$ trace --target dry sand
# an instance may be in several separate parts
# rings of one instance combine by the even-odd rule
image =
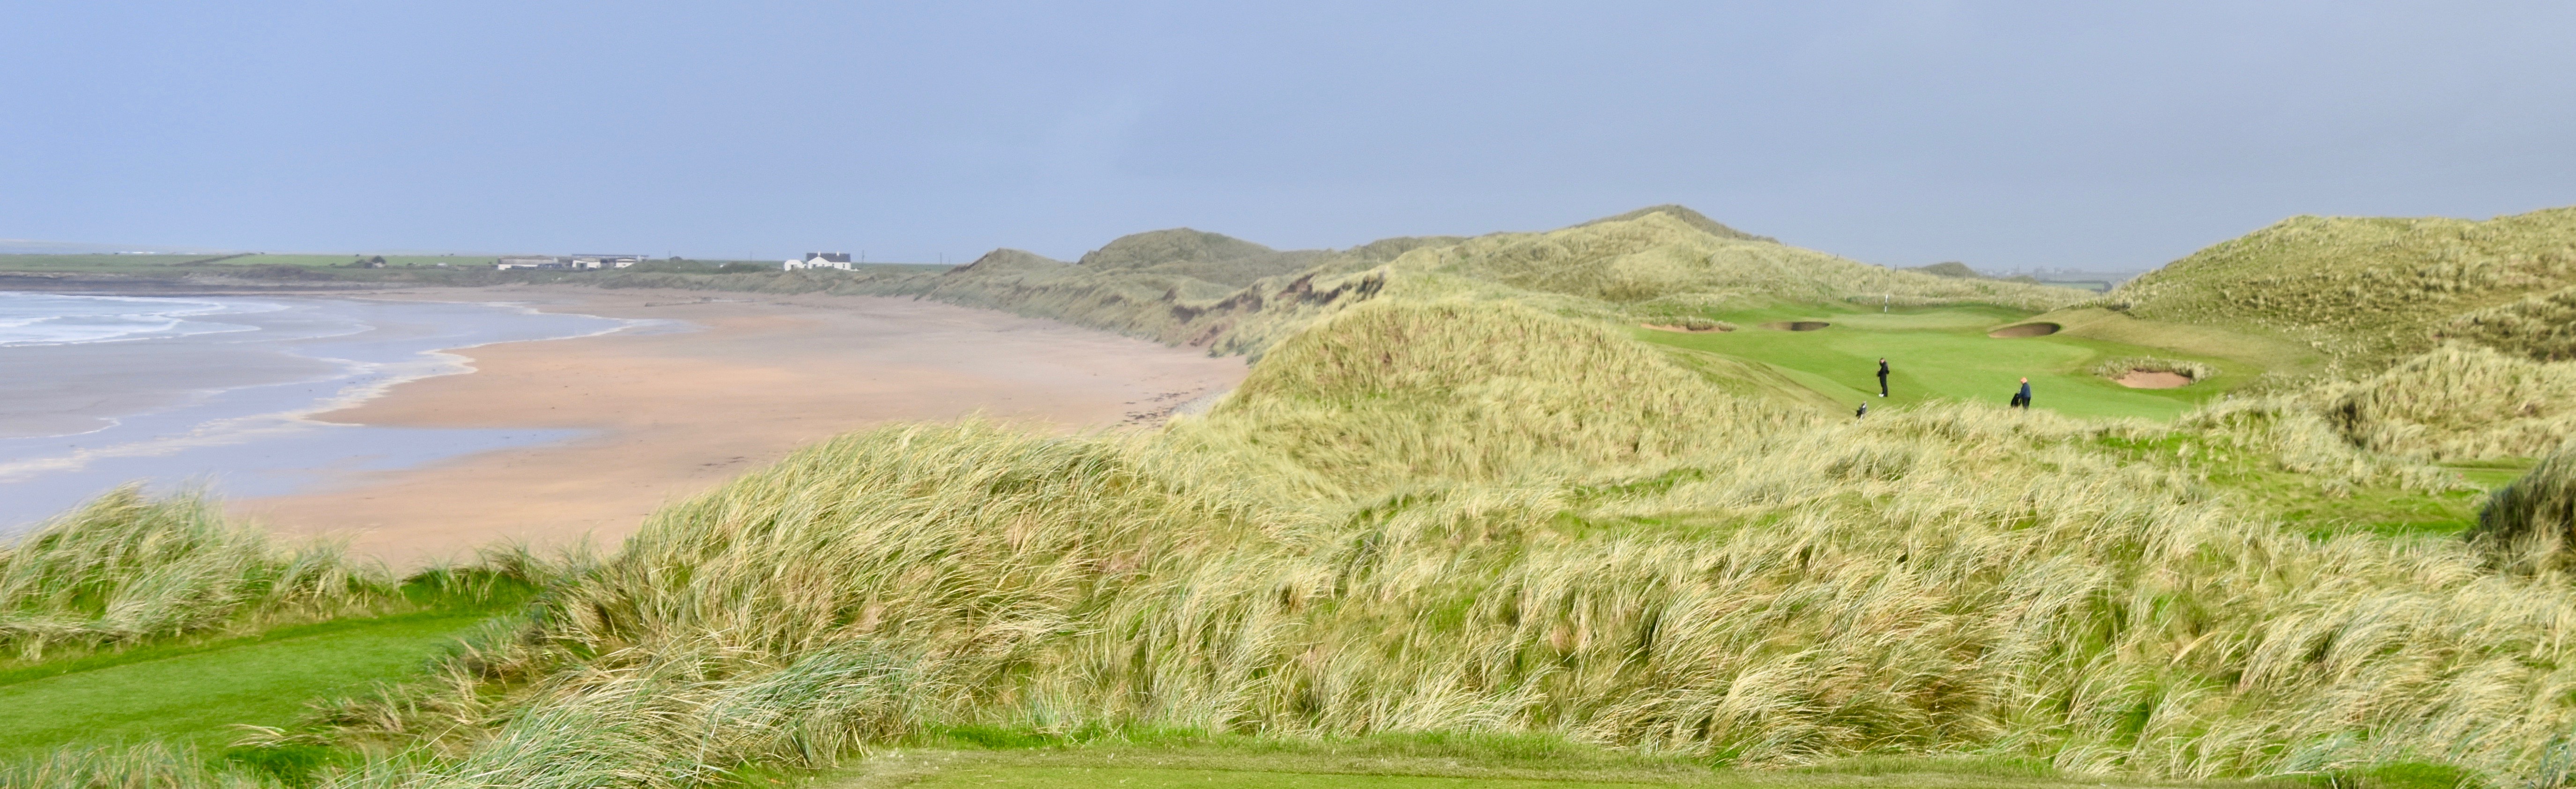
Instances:
[[[549,548],[586,538],[611,548],[658,505],[711,487],[822,438],[888,421],[953,419],[977,413],[1055,431],[1155,423],[1181,403],[1230,388],[1246,374],[1245,362],[1035,319],[907,299],[535,287],[387,291],[376,298],[519,303],[544,311],[685,321],[701,330],[500,344],[460,351],[477,371],[405,383],[360,406],[320,416],[326,421],[407,427],[568,428],[595,431],[569,442],[485,453],[407,470],[365,473],[329,490],[235,502],[232,509],[287,531],[348,534],[356,550],[402,566],[469,555],[474,547],[509,539]]]
[[[2192,384],[2193,379],[2175,372],[2138,369],[2131,371],[2114,380],[2122,386],[2135,389],[2165,389],[2178,388]]]

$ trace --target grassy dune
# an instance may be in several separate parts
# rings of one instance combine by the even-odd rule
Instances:
[[[1158,231],[1121,238],[1069,265],[1017,250],[996,250],[972,264],[945,272],[782,273],[742,276],[631,274],[602,278],[602,285],[917,296],[1050,318],[1232,354],[1256,354],[1316,320],[1371,298],[1507,300],[1602,320],[1663,322],[1705,320],[1724,310],[1756,309],[1780,303],[1891,303],[1908,307],[1992,303],[2032,312],[2067,305],[2093,295],[2084,291],[2016,282],[1959,279],[1869,265],[1735,231],[1681,206],[1657,206],[1550,232],[1388,239],[1345,250],[1280,252],[1236,239],[1186,229]]]
[[[2391,368],[2303,387],[2264,374],[2302,351],[2226,342],[2270,327],[2180,333],[2223,354],[2102,337],[2160,324],[2099,309],[2060,335],[1998,340],[1984,332],[2072,302],[2057,288],[1886,271],[1754,238],[1663,208],[1550,233],[1411,240],[1303,259],[1194,231],[1155,233],[1081,265],[1000,253],[948,274],[740,275],[749,286],[883,289],[1019,308],[1260,357],[1249,379],[1209,412],[1142,433],[1043,437],[984,423],[897,426],[841,436],[655,514],[618,553],[576,570],[521,572],[546,584],[521,613],[402,682],[333,697],[243,747],[285,758],[255,763],[166,748],[68,749],[0,771],[0,784],[75,787],[154,776],[164,786],[696,788],[826,772],[835,781],[1436,786],[1449,779],[1716,784],[2030,785],[2283,778],[2345,786],[2566,785],[2576,780],[2576,593],[2559,560],[2565,461],[2541,462],[2463,539],[2482,492],[2435,461],[2516,453],[2558,427],[2549,401],[2513,433],[2439,421],[2438,392],[2493,386],[2530,356],[2457,350],[2457,374]],[[381,599],[360,583],[301,598],[223,579],[284,577],[238,570],[187,574],[240,600],[195,627]],[[1337,744],[1434,741],[1523,742],[1564,771],[1515,773],[1514,747],[1372,754],[1379,769],[1272,774],[1262,765],[1349,763]],[[97,544],[153,543],[162,534],[239,533],[204,513],[178,519],[131,507],[94,519]],[[2106,361],[2145,357],[2216,368],[2208,383],[2161,392],[2118,389],[2093,372]],[[1906,398],[1857,421],[1839,408],[1880,354],[1896,359]],[[92,562],[35,588],[124,589],[159,565]],[[904,773],[906,754],[959,752],[966,742],[1045,745],[951,760],[974,773]],[[80,594],[24,597],[60,621],[109,618]],[[2010,411],[1994,403],[2026,369],[2053,410]],[[1686,318],[1738,327],[1696,335],[1637,326]],[[1834,327],[1773,332],[1760,324],[1812,317]]]
[[[0,551],[0,656],[0,670],[67,651],[78,652],[242,626],[253,627],[360,612],[400,599],[396,588],[380,568],[355,562],[330,543],[277,545],[260,532],[229,522],[201,499],[192,496],[150,501],[132,486],[113,491],[46,524]]]
[[[2122,285],[2106,298],[2142,319],[2230,326],[2280,333],[2368,367],[2432,348],[2439,330],[2454,318],[2576,284],[2576,208],[2558,208],[2481,221],[2440,218],[2355,218],[2297,217],[2201,251]]]
[[[855,749],[963,724],[1039,732],[1181,730],[1305,738],[1413,731],[1536,732],[1720,765],[1791,766],[1875,753],[2030,759],[2064,772],[2193,779],[2328,771],[2431,760],[2507,777],[2543,771],[2576,709],[2553,691],[2573,603],[2558,579],[2493,575],[2464,543],[2355,536],[2318,541],[2202,483],[2194,457],[2242,454],[2324,486],[2441,488],[2445,474],[2355,451],[2316,415],[2252,402],[2214,408],[2171,428],[2076,421],[1978,406],[1927,407],[1855,424],[1714,394],[1688,371],[1606,329],[1526,311],[1380,303],[1347,312],[1282,343],[1232,401],[1155,436],[1046,439],[979,425],[887,429],[838,439],[660,514],[616,558],[548,594],[524,631],[480,644],[431,679],[376,699],[349,700],[307,723],[309,735],[395,759],[334,780],[372,785],[688,786],[742,762],[822,766]],[[2195,450],[2131,452],[2181,439]]]

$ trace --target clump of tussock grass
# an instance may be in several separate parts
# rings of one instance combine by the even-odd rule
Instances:
[[[2199,362],[2155,357],[2122,357],[2108,360],[2097,365],[2092,372],[2099,377],[2117,379],[2136,371],[2167,372],[2178,374],[2196,383],[2215,377],[2217,370],[2214,366]]]
[[[2269,469],[2290,473],[2332,495],[2345,495],[2360,487],[2392,487],[2427,493],[2456,489],[2462,483],[2455,474],[2414,460],[2373,453],[2353,445],[2338,425],[2319,412],[2303,395],[2292,394],[2227,399],[2207,404],[2165,427],[2135,426],[2104,428],[2105,435],[2128,439],[2181,439],[2185,444],[2257,459]]]
[[[2542,361],[2576,361],[2576,287],[2569,287],[2458,316],[2442,327],[2441,336],[2457,338]]]
[[[2534,456],[2552,449],[2576,431],[2576,362],[2543,363],[2481,347],[2452,343],[2404,361],[2379,374],[2349,386],[2323,390],[2324,409],[2351,441],[2372,451],[2439,460],[2468,460]]]
[[[220,768],[192,748],[147,742],[129,746],[65,747],[37,756],[0,762],[0,785],[18,789],[274,789],[282,785],[272,778],[251,771]]]
[[[1595,325],[1561,319],[1509,303],[1442,302],[1429,304],[1377,302],[1349,310],[1274,347],[1268,359],[1207,417],[1177,430],[1176,441],[1194,442],[1211,453],[1257,460],[1312,493],[1342,497],[1442,481],[1493,480],[1562,473],[1570,468],[1620,467],[1685,454],[1720,430],[1798,423],[1806,413],[1734,396],[1640,344]]]
[[[341,614],[395,596],[394,584],[382,568],[351,559],[337,544],[320,541],[278,544],[261,531],[231,522],[199,494],[183,493],[159,499],[146,498],[136,486],[126,485],[46,522],[33,532],[0,549],[0,650],[31,661],[54,649],[107,647],[216,628],[248,619]]]
[[[2522,478],[2494,493],[2480,512],[2477,526],[2467,535],[2469,540],[2488,550],[2501,563],[2522,571],[2553,570],[2563,571],[2576,563],[2576,517],[2576,442],[2570,442],[2551,453]]]

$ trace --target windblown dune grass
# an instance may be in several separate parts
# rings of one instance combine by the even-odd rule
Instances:
[[[2493,494],[2470,538],[2490,552],[2500,564],[2526,571],[2563,571],[2576,564],[2576,441],[2572,441],[2546,457],[2522,478]]]
[[[747,765],[816,766],[957,727],[1054,735],[1186,731],[1295,739],[1409,732],[1533,735],[1717,765],[1797,766],[1859,756],[1960,758],[2159,779],[2330,775],[2427,762],[2503,784],[2560,788],[2576,779],[2576,587],[2555,567],[2498,563],[2492,537],[2471,541],[2312,531],[2223,480],[2261,473],[2321,499],[2371,490],[2466,496],[2458,477],[2423,461],[2520,451],[2562,424],[2546,393],[2556,368],[2483,349],[2443,348],[2379,379],[2213,403],[2164,425],[1939,401],[1849,420],[1784,391],[1778,373],[1715,353],[1637,343],[1626,327],[1767,301],[1993,303],[2033,312],[2067,303],[2065,289],[1888,271],[1755,238],[1660,208],[1549,233],[1405,240],[1299,260],[1210,234],[1166,230],[1073,265],[1002,252],[948,274],[820,275],[832,286],[993,303],[1262,358],[1249,379],[1211,411],[1147,433],[1044,437],[983,423],[896,426],[839,437],[659,512],[612,558],[553,575],[521,621],[485,634],[418,681],[323,703],[303,726],[260,733],[252,748],[323,748],[347,758],[299,772],[170,766],[188,757],[147,751],[70,753],[7,776],[40,787],[125,775],[175,786],[272,785],[287,777],[331,787],[697,787]],[[2495,501],[2491,520],[2551,534],[2566,463],[2553,459]],[[2491,390],[2520,427],[2478,428],[2437,405],[2461,389]]]
[[[381,568],[352,559],[331,542],[279,544],[260,531],[229,522],[199,495],[185,494],[154,500],[130,486],[112,491],[0,548],[0,652],[20,660],[36,660],[55,650],[117,646],[257,620],[346,614],[395,594],[391,579]]]
[[[2558,208],[2480,221],[2439,218],[2359,218],[2300,216],[2203,250],[2121,285],[2102,299],[2145,319],[2242,327],[2287,334],[2370,370],[2399,358],[2429,350],[2454,318],[2576,284],[2576,208]],[[2503,338],[2532,335],[2539,326],[2510,320],[2524,309],[2507,307],[2491,328]]]
[[[2337,392],[2330,388],[2319,393],[2330,399],[2326,407],[2353,441],[2374,451],[2443,460],[2470,460],[2532,456],[2545,453],[2576,433],[2576,362],[2540,362],[2475,346],[2450,343]]]
[[[379,754],[326,782],[346,786],[692,786],[744,762],[815,765],[936,727],[973,724],[1051,732],[1180,729],[1300,737],[1410,731],[1535,732],[1724,764],[1789,766],[1866,753],[2038,759],[2065,770],[2176,778],[2314,773],[2387,762],[2433,761],[2545,784],[2576,715],[2563,687],[2576,599],[2558,576],[2497,574],[2465,543],[2308,537],[2233,504],[2181,458],[2123,452],[2188,435],[2202,453],[2251,452],[2336,484],[2444,485],[2439,471],[2361,453],[2295,403],[2230,402],[2176,426],[2088,422],[1965,404],[1917,409],[1859,423],[1809,418],[1706,394],[1685,371],[1578,321],[1458,306],[1370,305],[1285,342],[1224,407],[1158,435],[1048,438],[980,424],[896,427],[839,438],[657,514],[618,556],[547,594],[524,630],[480,644],[429,682],[336,704],[301,735]],[[1582,391],[1623,391],[1634,402],[1574,408]],[[1562,351],[1540,354],[1468,337],[1516,337]]]

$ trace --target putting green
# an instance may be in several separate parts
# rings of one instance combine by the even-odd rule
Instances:
[[[1844,404],[1907,405],[1948,399],[2006,404],[2024,376],[2031,379],[2036,407],[2078,417],[2135,417],[2167,420],[2262,372],[2243,362],[2063,335],[2016,338],[1989,338],[1987,330],[2034,315],[2002,308],[1975,306],[1880,311],[1802,306],[1747,311],[1719,316],[1740,327],[1725,333],[1682,333],[1638,328],[1635,335],[1650,342],[1721,354],[1771,365],[1801,384]],[[2207,362],[2221,371],[2214,380],[2169,390],[2130,389],[2091,374],[2102,361],[2127,356],[2149,356]],[[1876,359],[1889,359],[1891,397],[1877,396]],[[1825,321],[1826,328],[1804,331],[1770,329],[1763,324]]]

